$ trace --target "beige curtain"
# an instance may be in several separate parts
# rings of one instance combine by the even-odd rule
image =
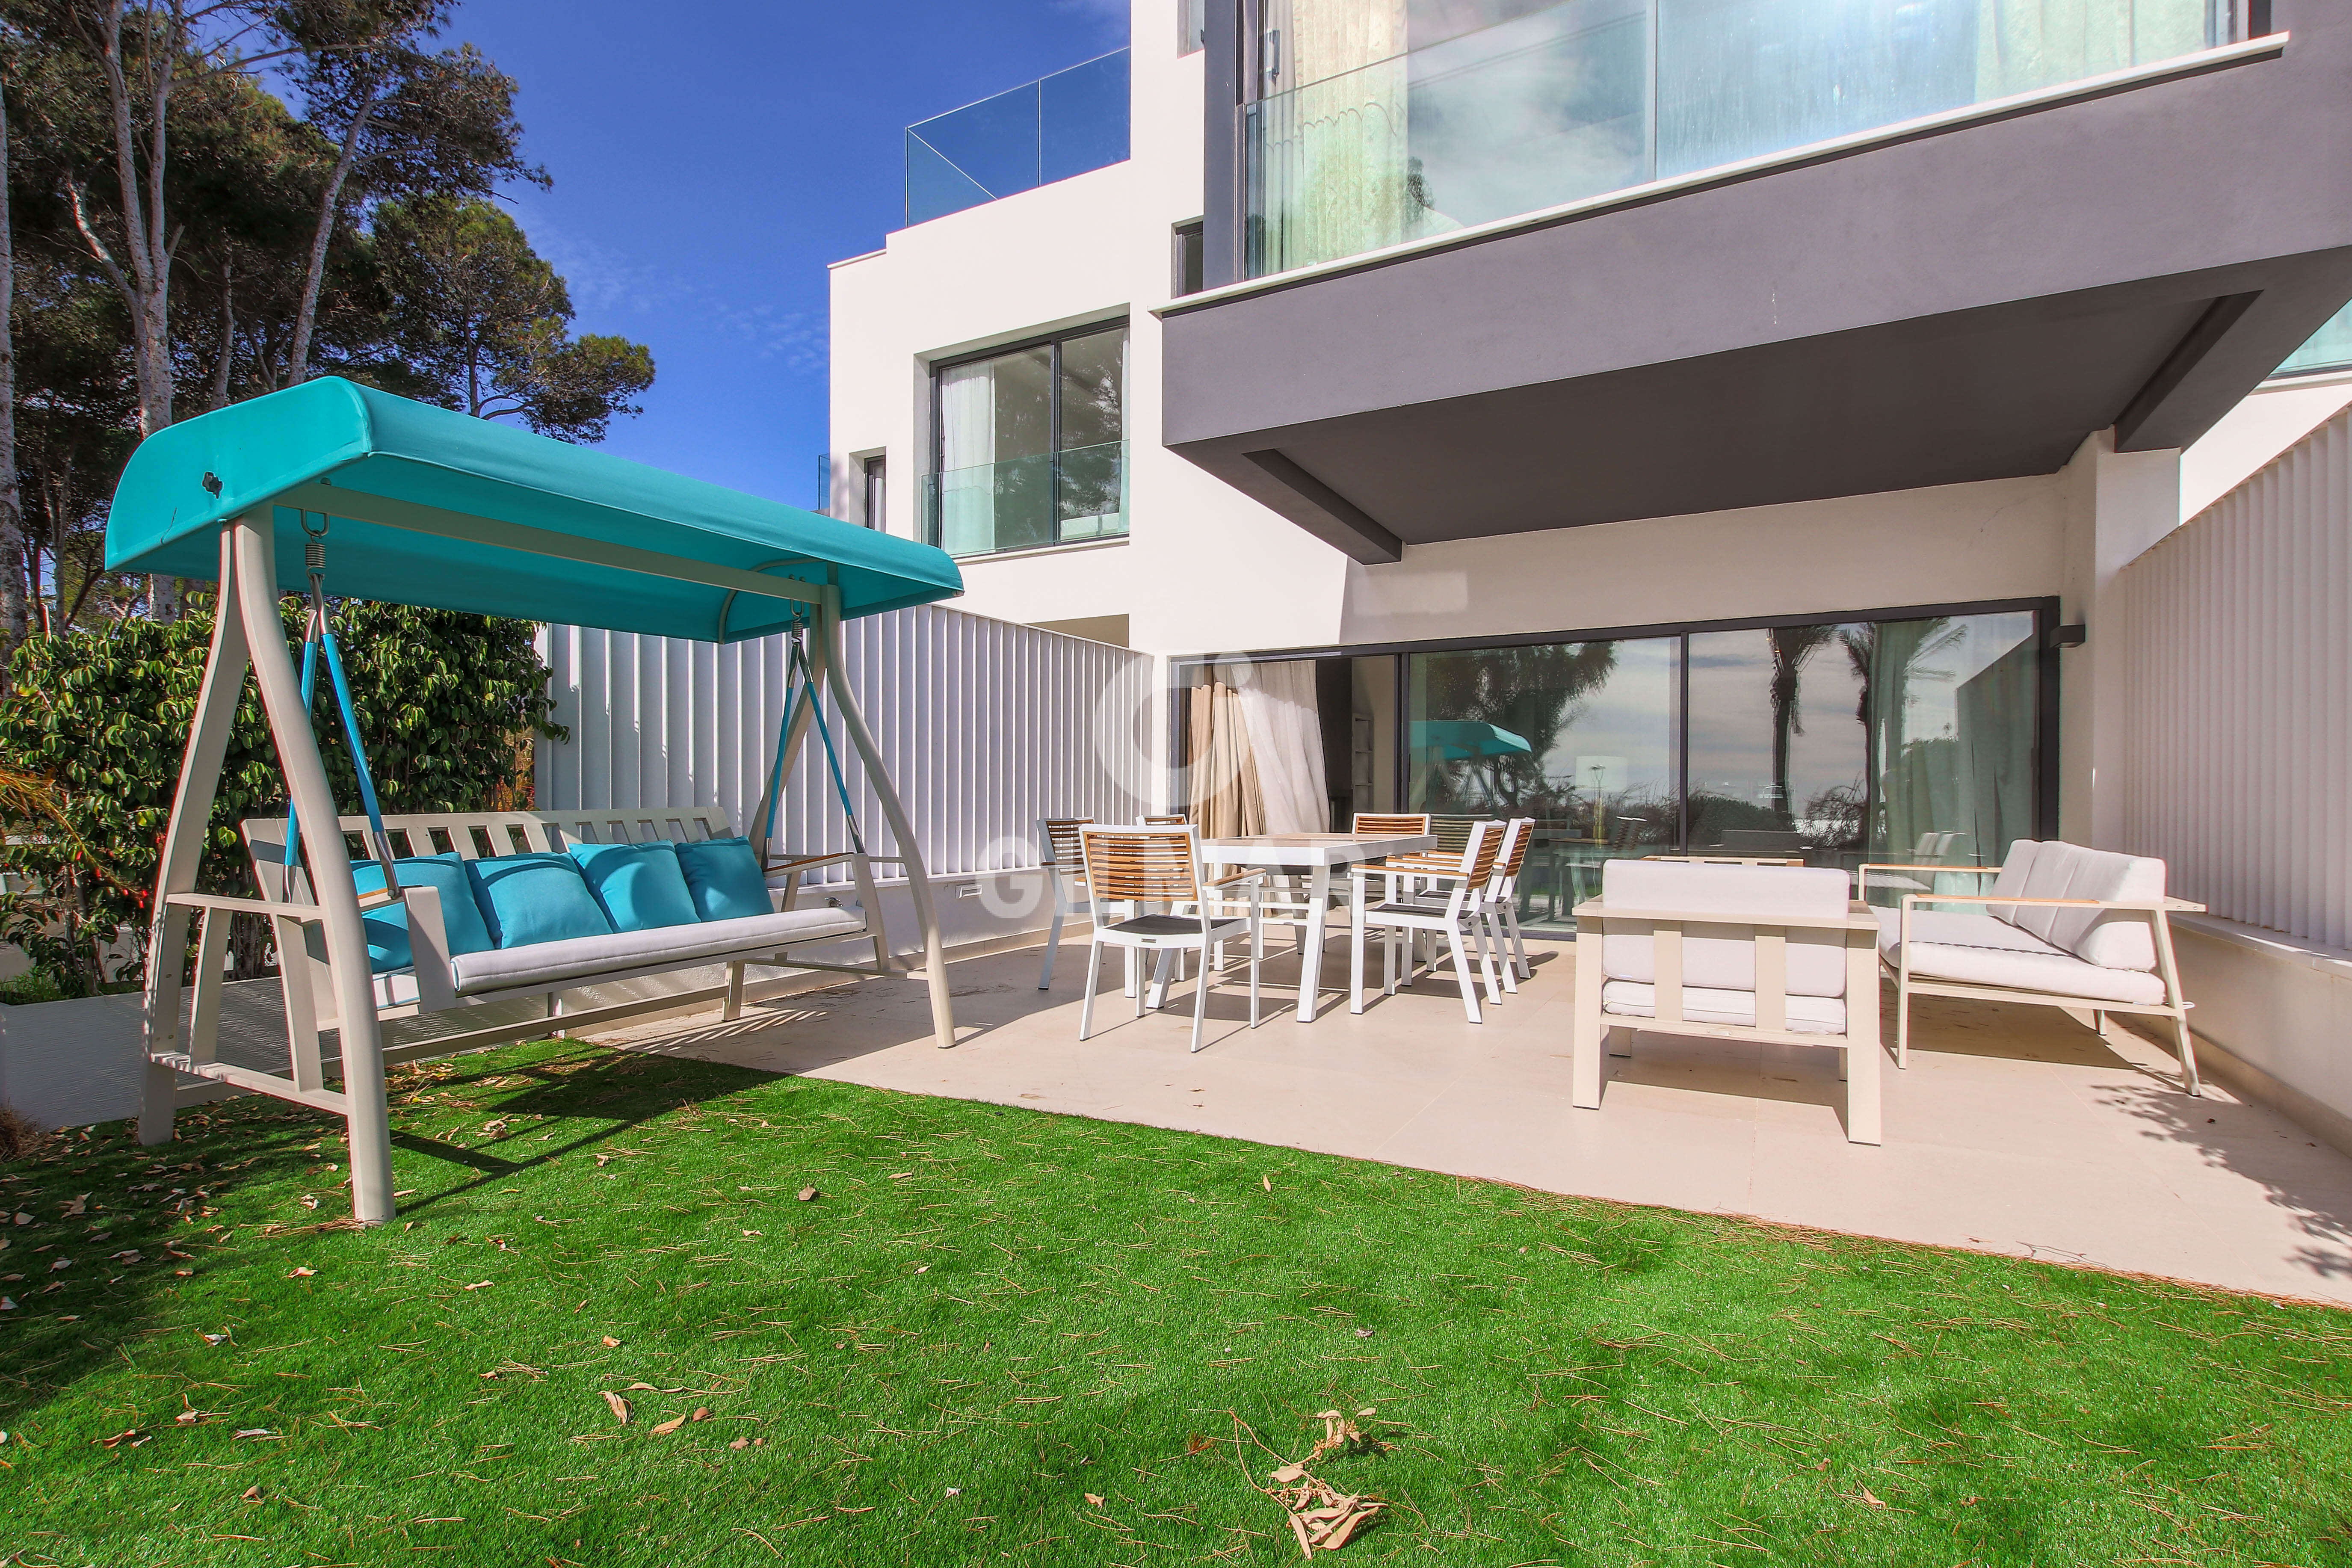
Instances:
[[[1234,837],[1265,833],[1265,811],[1237,693],[1232,687],[1213,681],[1190,689],[1187,807],[1202,837]]]

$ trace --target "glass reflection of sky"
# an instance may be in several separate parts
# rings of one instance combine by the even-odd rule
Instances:
[[[1589,795],[1590,780],[1577,777],[1578,758],[1603,756],[1623,759],[1622,793],[1638,796],[1667,795],[1674,788],[1674,751],[1678,687],[1675,638],[1655,638],[1619,642],[1610,679],[1580,700],[1542,763],[1546,778],[1574,785],[1580,795]],[[1620,793],[1612,777],[1609,794]]]
[[[1958,693],[1969,682],[2034,637],[2034,618],[2029,611],[1953,618],[1943,633],[1936,635],[1908,674],[1903,733],[1908,741],[1956,738],[1958,733]]]
[[[1771,805],[1775,723],[1771,701],[1772,660],[1769,632],[1752,629],[1693,635],[1691,647],[1690,787],[1695,791]],[[1790,736],[1790,810],[1801,811],[1822,791],[1838,786],[1860,789],[1867,768],[1867,733],[1859,713],[1864,684],[1842,642],[1834,636],[1813,648],[1800,668],[1797,721],[1802,727]]]

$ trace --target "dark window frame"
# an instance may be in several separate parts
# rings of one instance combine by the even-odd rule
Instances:
[[[1205,218],[1194,218],[1171,226],[1171,299],[1181,299],[1205,289]]]
[[[948,370],[1050,346],[1052,350],[1047,382],[1049,395],[1047,428],[1048,451],[1057,461],[1062,454],[1062,421],[1063,344],[1115,331],[1131,333],[1130,317],[1121,316],[1009,342],[981,350],[932,359],[928,362],[929,401],[929,480],[944,472],[944,428],[940,403],[941,377]],[[1122,367],[1119,392],[1120,443],[1126,443],[1129,388]],[[918,522],[923,542],[933,542],[929,503],[923,504]],[[1016,549],[1052,548],[1028,544]]]
[[[863,485],[861,521],[864,527],[878,531],[887,531],[887,451],[866,455],[859,461]]]
[[[1682,841],[1688,842],[1689,637],[1714,632],[2014,613],[2032,613],[2038,657],[2033,829],[2036,838],[2055,838],[2059,832],[2061,649],[2053,640],[2062,618],[2057,596],[1889,606],[1853,611],[1818,612],[1617,626],[1171,657],[1168,767],[1171,801],[1181,798],[1186,731],[1183,694],[1211,665],[1390,656],[1394,661],[1395,695],[1400,725],[1409,706],[1408,656],[1577,642],[1630,640],[1675,637],[1680,639],[1677,756],[1675,763]],[[1399,745],[1392,762],[1393,799],[1405,800],[1409,784],[1408,748]]]

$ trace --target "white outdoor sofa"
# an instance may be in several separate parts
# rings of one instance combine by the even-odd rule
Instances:
[[[1580,1109],[1600,1108],[1603,1044],[1617,1055],[1619,1038],[1642,1031],[1838,1049],[1846,1089],[1845,1129],[1850,1142],[1881,1142],[1880,1043],[1874,920],[1864,905],[1850,900],[1847,873],[1832,868],[1619,859],[1604,865],[1601,899],[1579,905],[1571,1100]]]
[[[2050,1005],[2089,1016],[2091,1026],[2104,1037],[2109,1012],[2169,1019],[2185,1086],[2191,1095],[2202,1095],[2168,918],[2173,912],[2202,912],[2204,905],[2166,896],[2166,862],[2053,841],[2018,840],[2000,868],[1864,865],[1864,886],[1888,886],[1885,874],[1996,876],[1990,890],[1966,894],[1931,889],[1903,894],[1898,908],[1875,908],[1880,957],[1897,985],[1897,1063],[1907,1067],[1908,1008],[1914,994]]]

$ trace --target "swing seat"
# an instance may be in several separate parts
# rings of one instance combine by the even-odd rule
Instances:
[[[415,963],[373,975],[373,996],[380,1019],[416,1016],[521,996],[545,995],[568,1027],[592,1021],[590,1013],[560,1015],[554,1005],[559,993],[722,963],[728,968],[726,1016],[735,1016],[742,1003],[744,967],[834,968],[787,956],[788,948],[871,938],[877,971],[887,963],[887,942],[850,886],[817,903],[797,906],[801,873],[855,856],[795,857],[769,867],[770,913],[560,939],[449,954],[446,913],[435,889],[403,887]],[[562,852],[567,844],[709,840],[733,836],[726,813],[714,807],[670,811],[538,813],[492,812],[398,815],[382,820],[396,855],[423,857],[455,849],[463,860],[495,860],[504,854]],[[283,864],[284,817],[247,819],[240,826],[256,881],[264,901],[308,899],[301,868],[289,874]],[[289,988],[289,1004],[310,1015],[308,1030],[332,1028],[323,958],[309,931],[280,930],[281,950],[299,939],[313,984]],[[344,833],[354,837],[369,830],[368,817],[341,818]],[[676,1005],[690,997],[665,995],[634,1006]],[[632,1005],[598,1008],[593,1017],[621,1016]],[[857,867],[860,883],[871,881],[866,868]]]
[[[751,953],[772,952],[784,946],[862,935],[866,925],[861,914],[835,907],[782,910],[772,914],[555,941],[458,955],[449,962],[454,991],[460,997],[484,997],[516,991],[535,991],[699,965]]]

